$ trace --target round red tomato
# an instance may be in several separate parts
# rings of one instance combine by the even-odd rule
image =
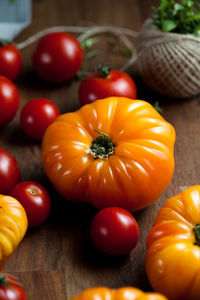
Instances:
[[[19,106],[19,94],[17,89],[15,85],[8,79],[2,76],[0,76],[0,126],[4,126],[5,125],[11,121],[15,115]]]
[[[29,136],[33,138],[38,140],[42,139],[44,133],[47,128],[60,114],[58,107],[51,101],[47,99],[42,98],[38,98],[28,102],[23,108],[21,112],[21,126],[25,133]]]
[[[111,71],[109,67],[105,65],[100,65],[98,69],[98,73],[95,74],[84,79],[81,84],[79,90],[79,94],[80,104],[83,105],[88,104],[99,99],[101,99],[114,96],[119,97],[126,97],[132,99],[136,99],[137,95],[136,85],[130,76],[123,72],[116,70]]]
[[[61,32],[54,32],[56,33],[51,33],[43,37],[39,42],[34,52],[33,59],[33,66],[36,72],[40,77],[49,82],[56,83],[61,83],[67,81],[75,76],[75,75],[80,68],[83,61],[83,51],[80,44],[77,39],[73,36],[67,33]]]
[[[2,271],[0,271],[0,299],[3,300],[27,300],[27,298],[24,290],[17,279],[11,275],[6,274]]]
[[[21,176],[19,167],[17,162],[15,158],[9,152],[2,148],[0,148],[0,194],[7,194],[12,188],[15,185],[21,180]]]
[[[21,70],[22,62],[21,55],[19,51],[14,44],[9,42],[5,40],[0,40],[0,75],[2,75],[10,79],[11,80],[15,80],[19,74]]]
[[[128,254],[133,248],[137,245],[139,237],[139,228],[136,221],[129,211],[118,207],[110,207],[104,209],[97,213],[92,222],[90,231],[91,237],[94,243],[98,249],[110,255],[115,255],[115,256]]]
[[[46,189],[41,185],[37,183],[30,181],[25,181],[18,184],[11,190],[9,194],[13,197],[15,198],[21,203],[25,210],[28,218],[28,226],[31,227],[35,227],[41,224],[46,220],[49,215],[51,206],[51,203],[49,195]]]

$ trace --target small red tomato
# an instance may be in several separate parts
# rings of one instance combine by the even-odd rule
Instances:
[[[130,76],[123,72],[116,70],[111,70],[107,65],[101,64],[98,69],[98,73],[91,76],[86,77],[82,82],[79,89],[79,96],[80,104],[83,105],[88,104],[99,99],[101,99],[114,96],[119,97],[126,97],[132,99],[137,99],[137,93],[136,86],[134,82]]]
[[[2,76],[0,76],[0,126],[4,126],[5,125],[11,121],[15,115],[19,106],[19,94],[17,89],[15,85],[8,79]]]
[[[41,224],[46,220],[49,215],[51,206],[51,203],[49,195],[46,189],[41,185],[37,183],[30,181],[25,181],[18,184],[10,191],[9,195],[15,198],[21,203],[25,210],[28,218],[28,226],[31,227],[35,227]]]
[[[21,126],[25,133],[29,136],[33,138],[38,140],[42,139],[44,133],[47,128],[60,114],[58,107],[51,101],[47,99],[42,98],[38,98],[28,102],[23,108],[21,112]]]
[[[22,62],[21,55],[19,51],[14,44],[9,42],[5,40],[0,40],[0,75],[2,75],[10,79],[11,80],[15,80],[19,74],[21,70]]]
[[[51,33],[43,37],[39,42],[34,52],[33,57],[33,66],[37,74],[43,79],[49,82],[56,83],[61,83],[67,81],[75,76],[77,72],[80,68],[83,61],[83,51],[81,46],[77,39],[73,36],[67,33],[61,32],[54,32],[56,33]]]
[[[19,167],[17,162],[15,158],[9,152],[2,148],[0,148],[0,194],[6,194],[21,180],[21,176]]]
[[[0,271],[0,300],[27,300],[27,298],[25,292],[23,288],[17,279],[11,275],[7,274],[6,274],[2,271]]]
[[[124,209],[117,207],[110,207],[104,209],[97,213],[92,222],[90,231],[91,237],[94,243],[98,249],[105,253],[115,256],[123,255],[127,254],[137,245],[139,237],[139,228],[137,223],[131,213]]]

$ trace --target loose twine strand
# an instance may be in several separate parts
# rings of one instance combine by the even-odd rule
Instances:
[[[37,41],[47,34],[58,31],[74,33],[78,33],[80,34],[78,38],[79,42],[81,42],[93,36],[98,34],[109,33],[119,37],[126,47],[131,50],[131,56],[127,62],[120,68],[121,71],[125,71],[131,67],[136,60],[137,58],[137,54],[136,49],[133,44],[128,37],[135,38],[137,37],[138,33],[130,29],[121,27],[109,26],[100,26],[96,25],[94,26],[56,26],[47,28],[38,32],[22,42],[17,44],[18,49],[21,50],[36,42]],[[85,71],[81,71],[82,76],[83,75],[88,75],[92,73]]]

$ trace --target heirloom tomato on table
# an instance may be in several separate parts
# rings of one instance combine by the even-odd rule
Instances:
[[[3,267],[6,262],[15,249],[21,241],[25,234],[27,229],[28,220],[24,209],[20,203],[14,198],[9,196],[0,195],[0,246],[1,244],[0,253],[0,267]]]
[[[11,275],[7,274],[2,271],[0,271],[0,300],[27,300],[27,298],[25,292],[23,288],[17,279]]]
[[[196,300],[200,299],[200,185],[196,186],[192,186],[181,193],[167,200],[154,222],[152,229],[147,239],[146,269],[148,277],[152,286],[155,291],[163,293],[171,300]]]
[[[81,294],[72,298],[71,300],[108,300],[159,300],[167,300],[167,298],[163,295],[151,292],[152,293],[145,293],[142,291],[136,288],[132,287],[127,287],[121,288],[114,290],[104,287],[98,287],[96,288],[92,288],[84,290]]]
[[[50,125],[45,133],[42,144],[42,160],[47,176],[60,194],[69,200],[88,202],[100,209],[111,206],[118,206],[133,211],[143,208],[153,203],[160,196],[171,180],[174,169],[174,150],[175,132],[173,127],[167,122],[162,117],[149,103],[139,100],[113,97],[96,101],[91,104],[84,106],[76,112],[64,114],[57,118],[55,122]]]

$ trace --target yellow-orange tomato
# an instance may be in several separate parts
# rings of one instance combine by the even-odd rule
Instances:
[[[155,291],[163,293],[171,300],[196,300],[200,299],[200,186],[192,186],[176,196],[169,199],[159,213],[155,221],[152,229],[147,239],[147,243],[146,268],[149,279],[152,286]]]
[[[28,223],[26,214],[22,206],[16,199],[9,196],[0,195],[0,269],[2,267],[18,245],[24,236],[27,229],[27,225]]]
[[[146,207],[157,200],[169,183],[173,175],[174,167],[174,160],[173,153],[175,137],[175,132],[172,126],[162,118],[160,114],[146,101],[112,97],[100,100],[84,106],[76,112],[64,114],[57,118],[55,122],[49,126],[44,136],[42,146],[42,160],[47,175],[52,183],[61,195],[70,200],[88,202],[100,209],[111,206],[118,206],[133,211]]]
[[[121,288],[114,290],[104,287],[96,287],[98,288],[94,288],[88,289],[84,291],[79,295],[71,299],[72,300],[167,300],[167,298],[159,294],[155,293],[145,293],[140,290],[136,288],[128,287]]]

